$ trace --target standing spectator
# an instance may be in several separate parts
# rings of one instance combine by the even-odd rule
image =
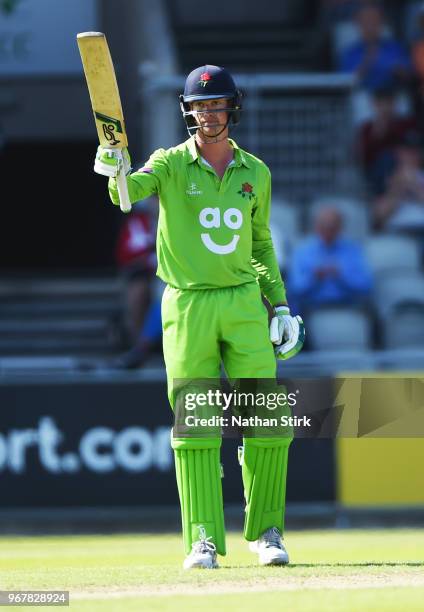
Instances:
[[[384,190],[384,184],[387,177],[393,170],[395,163],[395,151],[398,143],[406,133],[416,127],[416,122],[413,117],[399,115],[396,110],[396,90],[390,87],[382,87],[374,91],[373,98],[373,106],[374,114],[373,118],[362,125],[359,132],[357,145],[359,160],[370,190],[374,195],[381,194]]]
[[[423,147],[422,137],[417,132],[411,132],[406,134],[404,138],[399,144],[396,150],[396,162],[394,170],[387,182],[387,187],[383,195],[376,200],[374,211],[375,224],[377,229],[389,229],[415,233],[424,230],[424,174],[422,153]]]
[[[148,203],[139,203],[134,206],[131,213],[126,216],[118,237],[116,248],[116,258],[119,269],[126,281],[125,312],[125,325],[131,345],[137,342],[150,301],[150,294],[156,266],[155,243],[155,229]]]
[[[330,207],[320,209],[315,220],[315,234],[302,242],[293,253],[288,276],[288,290],[291,300],[295,302],[300,312],[322,305],[347,304],[358,303],[368,296],[372,284],[371,273],[363,252],[359,244],[342,236],[342,216],[338,210]]]
[[[414,71],[420,83],[424,81],[424,2],[418,11],[417,18],[417,28],[411,48],[411,53]]]
[[[356,22],[359,32],[360,39],[347,48],[343,53],[340,59],[339,66],[339,71],[354,73],[359,85],[370,92],[382,86],[405,83],[409,80],[411,69],[411,63],[406,50],[402,45],[393,39],[384,35],[384,16],[383,11],[379,4],[372,2],[367,2],[359,9],[356,16]]]

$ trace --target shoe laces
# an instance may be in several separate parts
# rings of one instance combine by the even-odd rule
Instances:
[[[199,540],[192,544],[192,552],[199,553],[209,553],[216,554],[216,547],[211,540],[213,536],[206,537],[206,532],[203,526],[199,526]]]
[[[277,547],[282,551],[283,547],[279,530],[274,527],[268,530],[261,536],[260,540],[266,544],[266,548],[273,547]]]

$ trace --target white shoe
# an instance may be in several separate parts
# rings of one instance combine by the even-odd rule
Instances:
[[[184,561],[183,566],[184,569],[191,569],[195,568],[206,569],[213,569],[218,568],[216,548],[214,544],[210,541],[211,537],[206,538],[206,533],[204,528],[200,526],[199,531],[200,533],[199,540],[193,543],[192,550]]]
[[[280,533],[278,529],[273,527],[264,532],[259,539],[249,544],[249,549],[253,552],[258,553],[260,565],[268,566],[269,565],[285,565],[289,563],[289,557],[282,541]]]

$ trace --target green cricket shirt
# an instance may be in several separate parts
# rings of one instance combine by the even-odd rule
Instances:
[[[158,275],[164,282],[182,289],[206,289],[236,286],[258,279],[262,292],[272,305],[286,301],[285,290],[276,259],[269,228],[271,189],[271,177],[269,169],[261,160],[239,148],[233,140],[229,141],[234,150],[234,157],[221,180],[213,168],[200,156],[193,136],[183,143],[167,150],[159,149],[154,152],[144,166],[127,177],[129,196],[133,203],[154,194],[159,196],[160,205],[157,237]],[[109,191],[113,204],[120,204],[115,179],[109,179]]]

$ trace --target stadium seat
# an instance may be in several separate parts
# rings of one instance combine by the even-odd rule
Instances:
[[[271,215],[271,219],[284,228],[285,233],[292,235],[298,235],[300,231],[299,211],[300,209],[295,204],[282,200],[272,198]]]
[[[364,239],[369,232],[369,222],[368,211],[363,202],[346,197],[330,195],[320,197],[313,202],[309,209],[309,227],[312,227],[314,218],[320,209],[330,207],[338,209],[343,216],[344,222],[344,226],[343,231],[344,235],[352,239],[360,240]]]
[[[419,303],[404,306],[394,307],[389,316],[385,319],[383,332],[384,342],[384,348],[390,349],[405,348],[424,348],[424,301],[420,305]]]
[[[424,304],[424,275],[420,272],[411,268],[410,270],[401,270],[393,272],[389,275],[385,275],[376,279],[373,297],[375,306],[380,316],[386,317],[389,316],[395,306],[418,304]]]
[[[310,347],[315,350],[367,350],[371,345],[371,323],[367,314],[360,310],[348,307],[327,307],[315,311],[308,316],[305,323],[307,331]]]
[[[405,236],[395,235],[382,235],[369,237],[365,244],[365,249],[367,258],[373,272],[376,276],[402,269],[419,270],[420,266],[420,253],[417,243],[412,239]]]
[[[285,268],[289,257],[295,243],[298,239],[300,235],[299,209],[292,204],[279,200],[272,200],[270,226],[275,250],[278,262],[281,269]]]

